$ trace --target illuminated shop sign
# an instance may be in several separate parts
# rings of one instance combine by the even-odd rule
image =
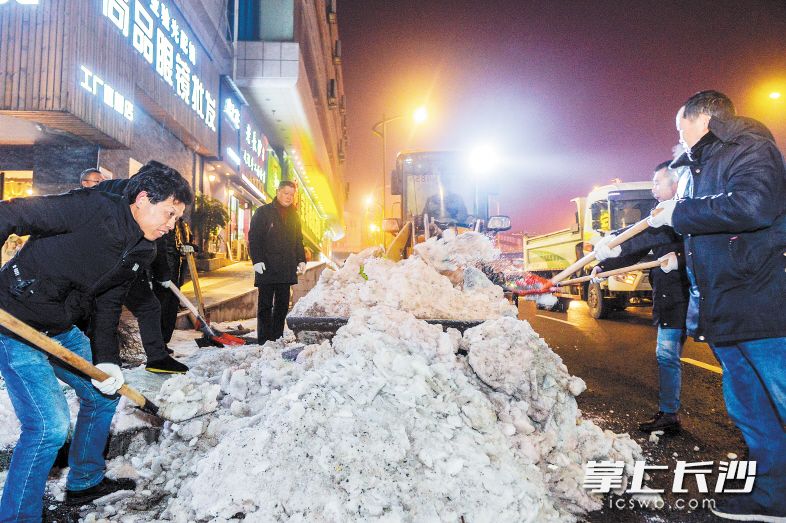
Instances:
[[[144,59],[175,92],[182,101],[189,106],[212,131],[217,131],[217,99],[205,88],[205,84],[194,69],[197,64],[197,46],[195,40],[186,29],[185,24],[181,24],[167,5],[159,0],[102,0],[102,14],[112,22],[127,39],[130,35],[133,46]]]
[[[262,133],[257,131],[250,123],[246,123],[243,144],[243,163],[251,172],[256,177],[264,184],[266,179],[265,164],[265,153],[267,149],[267,139]]]
[[[103,100],[105,104],[113,109],[128,120],[133,122],[134,112],[134,105],[130,100],[107,83],[101,78],[83,65],[80,67],[82,78],[80,85],[82,87],[93,95]]]
[[[240,127],[240,111],[234,103],[231,98],[226,98],[224,105],[224,112],[228,119],[237,131]]]

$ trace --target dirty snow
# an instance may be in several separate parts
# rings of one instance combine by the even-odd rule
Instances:
[[[339,271],[324,270],[315,289],[298,301],[290,314],[294,316],[328,316],[349,317],[353,312],[380,305],[412,313],[417,318],[480,320],[517,315],[517,310],[504,297],[502,288],[493,284],[477,266],[499,254],[487,238],[477,233],[463,233],[452,240],[432,239],[415,247],[417,255],[396,263],[382,257],[379,249],[369,249],[350,256]],[[456,246],[457,254],[448,255],[450,245]],[[450,277],[443,275],[440,271],[450,273]]]

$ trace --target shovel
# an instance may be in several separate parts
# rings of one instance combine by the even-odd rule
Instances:
[[[553,287],[564,280],[572,274],[578,271],[588,264],[595,260],[595,252],[593,251],[581,258],[549,280],[551,286],[547,285],[540,289],[525,290],[520,292],[521,295],[534,294],[545,294],[551,292],[549,287]],[[608,244],[608,248],[614,248],[640,233],[649,228],[648,219],[647,217],[632,226],[619,235],[614,237]],[[651,214],[652,217],[661,212],[661,209],[654,209]]]
[[[182,305],[186,307],[196,319],[196,327],[202,332],[206,339],[210,340],[215,346],[222,347],[227,345],[232,346],[246,345],[246,341],[239,337],[226,333],[217,331],[213,329],[199,312],[192,302],[174,285],[167,287],[177,296]]]
[[[56,341],[19,320],[4,310],[0,308],[0,325],[51,355],[66,363],[87,376],[98,381],[103,381],[109,378],[110,376],[83,358],[64,347]],[[128,398],[138,406],[143,412],[165,419],[159,412],[159,407],[134,388],[125,384],[116,392]]]
[[[660,267],[666,262],[669,255],[674,253],[670,253],[654,261],[640,263],[625,267],[602,272],[596,274],[570,279],[557,283],[557,286],[567,285],[586,282],[594,278],[605,278],[634,271],[643,270]]]

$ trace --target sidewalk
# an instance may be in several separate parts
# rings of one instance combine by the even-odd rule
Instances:
[[[250,261],[241,261],[214,271],[199,274],[199,281],[208,321],[217,323],[252,318],[256,317],[257,295],[257,290],[254,286],[254,272]],[[176,328],[181,329],[190,329],[191,325],[184,310],[178,314]],[[193,283],[189,279],[181,288],[184,294],[196,305]]]
[[[215,271],[199,274],[199,281],[206,309],[211,306],[231,298],[237,297],[255,289],[254,284],[254,272],[250,261],[241,261],[224,267]],[[183,284],[181,289],[188,298],[195,302],[195,296],[192,282],[190,280]]]

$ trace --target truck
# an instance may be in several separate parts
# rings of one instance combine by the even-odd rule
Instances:
[[[541,235],[525,236],[523,242],[524,269],[549,279],[591,251],[600,239],[611,232],[634,224],[647,216],[658,202],[651,194],[651,182],[618,182],[593,189],[586,197],[578,197],[571,200],[575,205],[575,223],[569,228]],[[564,286],[556,295],[559,299],[557,310],[566,311],[571,300],[585,300],[591,316],[596,319],[606,317],[611,311],[624,309],[631,306],[646,306],[652,303],[652,292],[647,271],[635,271],[613,277],[599,283],[590,282]],[[589,274],[594,265],[583,268],[581,275]]]
[[[491,185],[482,183],[489,173],[483,172],[483,167],[468,160],[465,154],[460,151],[421,150],[398,153],[395,168],[391,174],[391,195],[400,196],[395,216],[385,217],[382,228],[384,232],[396,234],[388,250],[388,258],[395,259],[407,256],[414,245],[450,228],[460,232],[471,230],[491,234],[511,229],[510,217],[503,215],[490,215],[490,199],[495,193]]]

